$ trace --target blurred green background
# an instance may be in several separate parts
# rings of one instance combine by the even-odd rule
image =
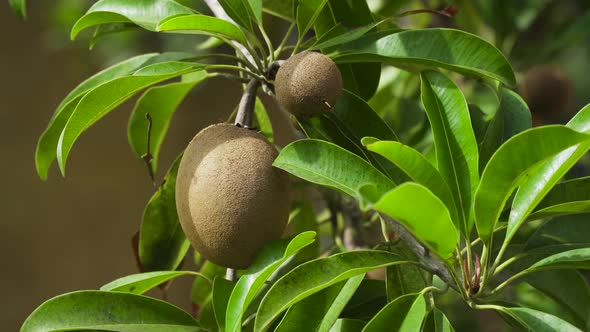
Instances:
[[[143,163],[134,156],[127,143],[126,129],[131,103],[126,103],[83,135],[70,157],[67,178],[62,178],[54,166],[46,183],[37,177],[34,164],[35,144],[59,102],[77,84],[107,65],[139,53],[167,50],[186,50],[204,40],[196,37],[172,37],[136,31],[105,37],[92,51],[88,51],[88,34],[73,43],[69,39],[69,30],[73,23],[94,1],[62,0],[53,2],[30,2],[27,21],[23,22],[4,3],[0,10],[0,71],[3,75],[0,92],[0,174],[4,175],[0,200],[0,258],[3,263],[0,272],[1,295],[0,328],[7,331],[16,330],[29,313],[44,300],[61,293],[83,289],[95,289],[114,279],[137,271],[130,241],[138,227],[144,206],[154,191]],[[590,2],[573,0],[559,1],[538,0],[514,1],[450,1],[460,12],[453,20],[430,15],[420,15],[403,18],[398,22],[405,27],[448,26],[461,28],[478,34],[495,44],[507,54],[517,73],[520,92],[531,106],[536,124],[565,122],[590,99]],[[175,115],[161,153],[161,173],[198,130],[211,123],[225,120],[239,101],[240,84],[217,78],[195,88]],[[371,6],[375,13],[385,16],[416,8],[442,8],[450,3],[439,1],[389,1],[371,0]],[[178,305],[189,308],[188,290],[191,282],[187,277],[171,287],[170,296]],[[271,110],[279,145],[293,138],[289,130],[283,129],[288,117],[276,110]],[[268,17],[275,40],[281,37],[285,25]],[[471,99],[486,104],[486,93],[468,86]],[[201,1],[181,1],[204,10]]]

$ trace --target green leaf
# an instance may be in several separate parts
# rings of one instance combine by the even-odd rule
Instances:
[[[148,123],[147,114],[151,117],[150,153],[153,158],[151,163],[154,174],[157,170],[160,149],[168,130],[171,119],[177,108],[182,101],[195,85],[199,84],[208,77],[205,72],[200,72],[198,77],[186,82],[179,82],[150,88],[144,93],[136,103],[133,111],[130,116],[128,124],[128,139],[131,146],[137,157],[141,158],[148,153],[147,144]]]
[[[59,137],[70,116],[83,96],[90,90],[104,83],[131,73],[158,57],[158,53],[154,53],[137,56],[116,64],[94,75],[80,84],[66,96],[57,108],[49,123],[47,128],[40,138],[37,146],[35,158],[37,171],[40,177],[45,180],[47,178],[49,167],[56,157],[56,153]]]
[[[334,285],[312,295],[290,307],[289,309],[274,332],[301,331],[307,331],[328,332],[337,319],[343,309],[355,292],[363,279],[365,275],[360,274],[347,280]]]
[[[94,28],[94,32],[91,39],[89,43],[89,48],[91,51],[98,42],[98,41],[109,35],[127,31],[138,30],[142,28],[132,23],[109,23],[107,24],[103,24],[99,25]]]
[[[138,295],[114,292],[94,291],[79,291],[58,296],[43,303],[28,317],[21,328],[20,332],[38,332],[42,331],[88,329],[130,332],[167,330],[165,331],[200,331],[198,324],[189,314],[174,306],[162,301]]]
[[[140,295],[169,280],[182,276],[191,275],[203,278],[207,282],[212,282],[206,277],[199,273],[191,271],[157,271],[155,272],[148,272],[130,275],[117,279],[101,287],[100,290],[103,291],[122,292],[132,294]]]
[[[378,114],[363,100],[359,97],[348,91],[344,90],[333,111],[318,117],[304,118],[297,119],[308,137],[328,141],[352,152],[371,163],[395,182],[401,182],[406,180],[401,171],[382,157],[366,151],[361,143],[361,139],[366,136],[370,136],[385,140],[398,140],[396,135]]]
[[[451,219],[449,212],[444,203],[425,187],[419,184],[408,182],[397,187],[382,196],[380,200],[374,204],[373,208],[384,213],[398,221],[403,225],[418,239],[426,245],[442,258],[446,259],[451,257],[459,239],[457,231]]]
[[[66,160],[74,143],[83,132],[119,105],[139,91],[151,85],[185,74],[203,69],[203,66],[198,64],[185,62],[170,61],[159,63],[145,67],[136,72],[132,75],[118,78],[103,84],[95,88],[82,97],[66,124],[61,134],[57,147],[57,155],[58,163],[63,174],[65,175]]]
[[[328,1],[329,0],[299,0],[297,10],[297,24],[299,35],[299,40],[303,39],[308,31],[312,28],[317,18]]]
[[[265,282],[279,267],[283,263],[290,257],[297,253],[301,249],[315,241],[316,233],[311,231],[299,234],[292,239],[285,239],[269,243],[262,249],[244,275],[240,277],[230,297],[227,309],[225,325],[228,331],[236,331],[240,329],[242,318],[248,307]]]
[[[237,24],[251,32],[252,30],[252,26],[249,11],[246,5],[244,0],[220,0],[219,2],[222,6],[230,18],[234,20]]]
[[[547,332],[551,331],[560,332],[582,332],[579,329],[567,322],[555,316],[539,311],[522,307],[514,307],[510,308],[503,308],[503,311],[518,321],[524,327],[529,331],[542,332]]]
[[[387,305],[372,319],[367,324],[363,330],[363,332],[399,331],[408,332],[419,331],[426,314],[426,302],[422,293],[410,294],[398,298]]]
[[[310,48],[316,50],[329,48],[351,42],[358,39],[382,23],[384,21],[379,21],[360,27],[347,31],[332,38],[328,38],[324,40],[323,38],[318,39]]]
[[[199,273],[206,278],[196,278],[193,284],[191,294],[191,300],[193,304],[197,305],[202,309],[207,303],[211,301],[212,285],[211,280],[214,280],[217,276],[221,277],[225,276],[227,268],[222,267],[217,265],[209,261],[205,261],[201,267]]]
[[[388,252],[372,250],[359,250],[361,251],[347,252],[334,255],[327,258],[319,259],[305,263],[297,267],[278,280],[270,289],[262,301],[257,313],[254,331],[262,331],[267,329],[275,318],[287,308],[313,294],[339,282],[374,269],[391,265],[405,263],[404,261],[398,261],[398,256]]]
[[[495,47],[479,37],[459,30],[434,28],[430,29],[408,30],[384,36],[377,34],[370,34],[342,46],[333,55],[333,59],[338,63],[365,62],[378,62],[387,63],[404,69],[417,70],[428,68],[442,68],[452,70],[466,75],[494,79],[511,86],[515,86],[515,76],[509,63],[503,54]]]
[[[13,10],[14,11],[22,18],[25,19],[27,15],[26,14],[26,1],[24,0],[9,0],[9,4]]]
[[[503,208],[513,190],[525,179],[528,172],[552,156],[574,145],[590,141],[590,136],[572,130],[564,126],[555,125],[530,129],[513,137],[500,147],[490,160],[483,173],[475,196],[474,209],[477,230],[484,243],[489,244],[492,232]],[[514,225],[509,222],[508,231],[506,239],[510,239],[508,234],[515,232]]]
[[[74,25],[71,32],[71,40],[75,39],[78,34],[86,28],[102,24],[131,22],[147,30],[156,31],[156,27],[161,20],[171,16],[183,14],[193,14],[195,11],[172,0],[102,0],[95,3]]]
[[[508,228],[505,243],[508,243],[525,220],[543,198],[567,172],[590,148],[590,142],[586,142],[572,147],[546,160],[540,167],[529,174],[526,182],[523,183],[517,192],[513,202],[508,224]],[[582,132],[586,132],[590,130],[590,105],[588,105],[581,110],[570,120],[566,126],[574,130]]]
[[[454,332],[454,329],[447,318],[442,311],[436,308],[433,308],[428,315],[426,319],[422,328],[422,331],[429,332]]]
[[[267,13],[281,18],[288,21],[295,21],[295,11],[297,0],[263,0],[263,10]]]
[[[563,252],[553,255],[552,255],[537,262],[527,269],[527,271],[536,271],[550,269],[590,269],[590,248],[581,248]]]
[[[160,22],[155,31],[162,32],[170,32],[194,34],[203,34],[233,40],[245,45],[248,43],[243,32],[235,25],[225,20],[210,16],[204,15],[182,15],[168,18]]]
[[[145,208],[143,214],[142,222],[140,226],[139,251],[139,257],[142,267],[150,271],[165,270],[174,270],[178,268],[185,256],[190,246],[190,244],[185,235],[181,227],[176,209],[175,196],[176,177],[182,154],[176,158],[166,176],[163,183],[152,197]]]
[[[473,224],[471,213],[474,193],[479,181],[477,142],[471,125],[469,111],[465,98],[459,88],[446,76],[437,72],[423,72],[421,76],[422,82],[422,101],[432,128],[434,140],[438,170],[448,185],[453,195],[459,217],[459,229],[464,236],[468,237]]]
[[[262,25],[263,23],[262,19],[263,5],[263,0],[245,0],[246,4],[247,4],[250,11],[253,15],[255,20],[258,25]]]
[[[351,319],[338,319],[334,324],[329,331],[330,332],[361,332],[364,327],[367,323],[361,320]]]
[[[421,153],[406,145],[392,141],[379,141],[367,145],[367,149],[377,153],[386,158],[397,166],[415,182],[426,187],[445,204],[451,215],[451,218],[457,228],[461,228],[458,222],[459,219],[456,205],[452,194],[447,184],[439,172]]]
[[[215,317],[220,330],[221,331],[225,331],[226,310],[232,291],[236,285],[232,282],[227,280],[222,277],[215,277],[213,284],[213,298],[212,298]]]
[[[526,219],[531,220],[568,214],[574,214],[590,212],[590,177],[584,177],[571,180],[565,181],[556,185],[538,205],[536,211]]]
[[[531,114],[526,103],[518,94],[508,89],[502,88],[502,96],[498,110],[489,124],[480,148],[480,158],[479,162],[480,168],[482,171],[493,154],[499,147],[504,142],[513,136],[525,130],[530,129],[532,125]]]
[[[366,184],[374,184],[378,193],[384,193],[395,186],[392,181],[363,159],[333,144],[324,141],[309,139],[304,139],[292,143],[285,147],[274,161],[273,165],[305,180],[341,191],[354,197],[358,197],[356,189]]]

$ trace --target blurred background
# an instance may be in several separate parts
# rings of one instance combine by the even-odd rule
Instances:
[[[54,165],[47,181],[40,180],[35,172],[34,155],[36,143],[61,99],[80,82],[108,65],[136,54],[167,50],[184,51],[204,40],[197,37],[173,37],[135,31],[109,36],[97,44],[92,51],[88,50],[88,34],[73,42],[69,41],[69,30],[75,21],[95,1],[62,0],[49,2],[30,2],[27,21],[23,22],[4,4],[0,5],[0,71],[3,75],[0,92],[0,174],[4,175],[0,200],[0,258],[3,263],[0,272],[1,301],[0,328],[6,331],[15,331],[31,311],[46,299],[70,291],[96,288],[116,278],[137,272],[130,240],[140,224],[143,208],[154,191],[143,163],[134,156],[127,142],[127,121],[134,102],[126,103],[85,133],[76,145],[69,160],[67,177],[63,179]],[[403,27],[452,26],[476,33],[499,47],[513,64],[519,81],[518,90],[532,108],[534,124],[563,123],[590,101],[590,4],[586,1],[550,1],[546,0],[510,1],[373,1],[369,4],[376,15],[389,16],[408,9],[425,8],[440,9],[451,3],[460,11],[453,20],[430,15],[417,15],[399,21]],[[211,123],[224,121],[239,102],[240,84],[217,77],[195,88],[175,115],[161,153],[161,174],[199,129]],[[279,146],[292,139],[289,130],[280,130],[288,119],[268,102]],[[180,307],[191,308],[187,293],[191,281],[182,279],[170,289],[170,296]],[[286,24],[268,16],[274,40],[280,39]],[[472,100],[486,100],[475,86],[471,91]],[[207,12],[200,1],[180,1],[200,9]],[[382,92],[375,97],[397,98],[396,94]]]

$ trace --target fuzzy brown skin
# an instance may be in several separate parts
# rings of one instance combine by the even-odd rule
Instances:
[[[549,65],[534,66],[526,72],[519,86],[519,92],[527,103],[533,116],[533,121],[536,126],[539,125],[563,121],[566,115],[569,103],[573,95],[573,89],[572,84],[564,72],[555,66]]]
[[[328,112],[334,107],[342,92],[342,80],[340,71],[334,62],[328,57],[320,53],[312,52],[302,52],[286,60],[279,69],[275,79],[275,93],[279,104],[286,110],[294,115],[305,116],[313,116]]]
[[[205,258],[219,265],[236,269],[242,269],[248,267],[261,247],[269,241],[281,238],[288,219],[290,205],[288,192],[289,178],[285,172],[271,165],[278,154],[276,149],[260,133],[228,124],[217,124],[205,128],[194,137],[185,151],[179,167],[176,185],[176,204],[181,226],[195,249]]]

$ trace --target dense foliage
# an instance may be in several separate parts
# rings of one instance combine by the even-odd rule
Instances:
[[[215,15],[200,13],[187,4],[169,0],[99,0],[74,24],[70,37],[92,29],[91,45],[110,34],[140,28],[153,32],[207,35],[212,38],[201,45],[205,53],[169,52],[138,55],[111,66],[81,83],[61,101],[37,145],[36,164],[39,177],[45,179],[54,160],[64,175],[69,154],[81,134],[128,99],[142,92],[129,118],[128,141],[140,161],[146,163],[153,179],[158,169],[158,157],[175,110],[192,88],[217,75],[241,81],[258,80],[267,95],[274,96],[272,67],[280,60],[302,51],[320,51],[335,61],[342,75],[344,91],[332,110],[319,116],[294,118],[293,124],[304,138],[283,146],[273,165],[293,175],[293,200],[288,238],[268,243],[247,270],[239,271],[237,280],[225,279],[226,269],[194,255],[199,271],[181,270],[190,245],[180,228],[174,197],[179,158],[169,168],[162,183],[145,208],[137,245],[138,259],[143,272],[118,279],[98,289],[60,295],[41,304],[23,324],[21,331],[87,330],[122,331],[289,331],[449,331],[468,328],[480,311],[496,312],[508,328],[535,331],[581,331],[590,329],[590,289],[581,270],[590,268],[590,229],[584,217],[562,217],[590,212],[590,180],[586,177],[573,178],[569,172],[590,148],[590,105],[581,109],[566,125],[533,126],[528,105],[515,90],[516,76],[504,53],[521,62],[554,55],[555,43],[527,52],[519,33],[526,30],[543,8],[534,1],[498,2],[477,1],[439,10],[402,11],[402,1],[370,6],[364,1],[318,0],[207,0]],[[181,276],[195,277],[192,295],[195,316],[169,303],[141,294]],[[281,42],[273,44],[266,32],[264,16],[273,15],[290,23]],[[274,130],[262,102],[255,102],[255,127],[272,143]],[[496,46],[476,34],[485,28],[496,36]],[[398,22],[419,16],[412,23],[423,28],[403,29]],[[12,7],[24,17],[25,1],[10,0]],[[214,53],[219,44],[231,45],[233,54]],[[576,29],[562,35],[570,42],[582,38]],[[450,24],[462,29],[424,27]],[[578,28],[590,14],[571,25]],[[518,15],[528,12],[528,21]],[[294,44],[289,35],[296,31]]]

